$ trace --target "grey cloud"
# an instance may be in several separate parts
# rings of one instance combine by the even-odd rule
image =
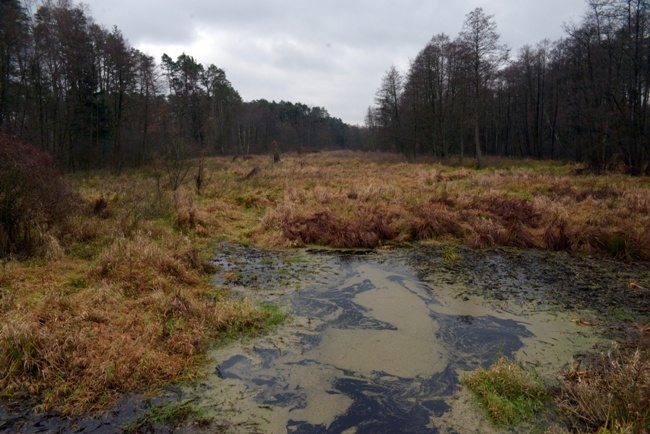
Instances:
[[[457,36],[467,13],[477,7],[483,7],[487,14],[494,14],[503,42],[513,48],[513,55],[524,44],[534,45],[544,38],[555,40],[563,35],[562,24],[571,19],[578,20],[587,7],[584,0],[409,0],[399,2],[383,0],[340,0],[318,1],[296,0],[186,0],[182,1],[160,0],[89,0],[92,14],[96,21],[108,27],[116,24],[133,45],[145,48],[158,59],[164,51],[173,57],[185,52],[205,64],[213,63],[225,69],[234,86],[245,99],[281,99],[323,106],[334,116],[353,123],[362,122],[367,106],[373,104],[375,92],[385,71],[393,64],[404,70],[434,34],[445,33],[453,38]]]

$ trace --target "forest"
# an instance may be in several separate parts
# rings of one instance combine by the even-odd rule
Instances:
[[[273,140],[280,142],[283,152],[303,148],[332,148],[359,147],[357,130],[330,116],[326,109],[298,103],[260,100],[245,103],[227,78],[224,70],[214,65],[204,66],[190,55],[183,54],[174,59],[165,54],[159,61],[131,46],[118,28],[109,30],[95,23],[83,7],[69,1],[45,2],[31,15],[20,0],[1,0],[0,10],[0,132],[14,136],[53,155],[66,171],[109,167],[116,171],[125,166],[135,166],[169,154],[190,156],[205,155],[262,153],[268,151]]]
[[[427,154],[443,157],[468,153],[477,157],[479,166],[482,154],[547,159],[558,159],[585,162],[594,170],[623,169],[633,174],[650,174],[648,159],[650,149],[648,117],[648,100],[650,88],[650,3],[638,0],[590,0],[582,22],[578,24],[566,24],[566,36],[558,41],[543,40],[534,46],[524,45],[512,59],[509,47],[501,44],[496,21],[479,7],[468,14],[459,35],[454,39],[445,34],[436,34],[411,62],[409,70],[403,73],[391,66],[377,91],[376,106],[369,107],[366,118],[368,140],[373,148],[385,150],[393,149],[409,155]]]
[[[594,170],[618,169],[634,174],[649,174],[648,103],[650,80],[650,14],[648,2],[637,0],[589,0],[581,23],[566,23],[566,36],[558,41],[543,40],[535,45],[524,45],[517,54],[501,43],[495,18],[478,8],[468,14],[457,38],[437,33],[411,61],[407,72],[390,66],[378,88],[374,105],[368,108],[364,126],[349,125],[329,114],[326,109],[297,102],[243,101],[221,66],[203,65],[187,53],[173,59],[165,54],[159,61],[133,47],[117,27],[109,30],[95,23],[84,7],[67,0],[45,2],[32,13],[20,0],[3,0],[0,4],[0,131],[18,138],[52,154],[66,171],[106,167],[118,170],[125,165],[136,166],[171,153],[191,156],[270,153],[274,139],[283,151],[306,149],[354,149],[399,152],[413,159],[423,155],[445,158],[455,155],[476,157],[479,166],[483,155],[552,159],[585,162]]]

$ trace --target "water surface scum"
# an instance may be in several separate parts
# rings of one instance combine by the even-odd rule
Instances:
[[[269,334],[226,344],[212,350],[204,377],[197,384],[171,388],[154,400],[130,396],[109,412],[95,417],[66,420],[54,415],[36,415],[17,406],[0,409],[0,431],[45,432],[115,432],[123,429],[154,406],[189,401],[218,432],[359,433],[490,432],[489,424],[459,380],[464,372],[488,366],[502,354],[529,363],[547,382],[554,382],[560,370],[597,344],[604,344],[619,333],[622,319],[648,322],[648,295],[629,283],[645,288],[650,287],[650,276],[646,266],[562,253],[501,249],[476,251],[455,246],[455,255],[444,254],[448,247],[426,246],[392,251],[312,249],[273,251],[223,244],[216,249],[214,285],[229,287],[235,294],[278,305],[292,318]],[[201,430],[194,421],[180,427],[185,432]],[[599,323],[599,327],[582,327],[580,322]],[[154,429],[164,433],[172,428],[158,425]]]
[[[570,366],[574,358],[616,333],[615,321],[605,322],[603,314],[623,311],[639,319],[649,311],[643,297],[629,290],[629,283],[649,279],[643,266],[557,253],[498,249],[479,251],[459,248],[456,260],[445,259],[443,247],[427,247],[389,252],[356,250],[349,251],[311,250],[275,253],[251,249],[241,254],[233,245],[215,260],[231,279],[216,276],[215,284],[228,285],[236,292],[278,304],[293,316],[292,321],[267,337],[230,345],[213,351],[215,365],[197,391],[202,409],[216,418],[230,421],[233,432],[247,431],[304,433],[323,432],[485,432],[485,420],[459,385],[461,373],[490,365],[500,354],[526,361],[548,380],[553,382],[561,368]],[[581,320],[602,325],[597,329],[580,326]]]

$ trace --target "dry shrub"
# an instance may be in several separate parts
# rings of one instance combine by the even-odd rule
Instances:
[[[590,225],[583,225],[585,226],[576,227],[574,231],[572,231],[572,245],[575,250],[592,252],[593,251],[598,251],[602,252],[606,250],[607,241],[610,236],[610,232],[609,228],[603,227],[598,227]]]
[[[346,222],[335,235],[331,243],[332,246],[341,248],[354,247],[373,248],[379,246],[383,241],[395,239],[396,234],[391,224],[392,218],[383,214],[379,209],[362,209],[355,220]]]
[[[535,228],[539,225],[540,219],[540,214],[536,209],[533,203],[529,200],[499,195],[493,195],[483,198],[477,197],[473,207],[484,210],[498,217],[507,223],[511,224],[515,223]]]
[[[601,353],[588,358],[583,367],[579,366],[564,374],[556,401],[558,408],[578,430],[587,429],[594,432],[603,429],[615,432],[626,432],[643,433],[650,430],[650,351],[647,347],[625,348],[615,346],[607,352]]]
[[[411,235],[411,239],[418,240],[428,239],[436,237],[451,236],[455,238],[462,238],[464,234],[464,229],[461,223],[460,213],[453,211],[442,203],[435,201],[431,201],[425,204],[417,206],[411,211],[412,218],[405,229]]]
[[[395,217],[376,207],[360,207],[352,216],[345,218],[339,217],[328,211],[318,212],[310,216],[287,214],[281,217],[281,226],[284,237],[299,245],[312,244],[321,244],[339,248],[350,248],[354,247],[371,248],[379,246],[383,241],[395,239],[397,232],[393,227],[392,222]]]
[[[108,203],[103,195],[93,201],[92,206],[92,212],[96,215],[103,219],[109,218],[112,214],[110,209],[108,207]]]
[[[505,240],[501,243],[507,246],[523,248],[533,248],[540,247],[533,234],[523,223],[516,221],[507,223],[504,229],[505,231]]]
[[[30,256],[36,254],[44,244],[52,244],[52,237],[58,238],[57,228],[78,211],[81,203],[79,196],[63,178],[56,168],[53,158],[48,154],[40,151],[29,145],[23,144],[4,134],[0,134],[0,256],[20,254]],[[41,251],[51,252],[52,248],[45,246]]]
[[[308,217],[296,215],[297,216],[287,215],[281,224],[284,237],[290,240],[298,242],[302,245],[306,244],[319,243],[327,244],[327,240],[332,238],[333,234],[338,233],[342,225],[339,219],[328,212],[320,212]]]

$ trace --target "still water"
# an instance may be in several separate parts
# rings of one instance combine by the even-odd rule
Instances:
[[[530,294],[526,279],[500,267],[512,267],[517,264],[496,261],[488,278],[494,283],[496,275],[508,274],[513,296],[491,297],[488,289],[482,294],[466,290],[468,283],[462,268],[412,267],[412,260],[394,255],[347,255],[303,252],[301,256],[290,261],[251,254],[238,265],[224,257],[216,261],[225,270],[239,269],[244,280],[253,278],[255,290],[246,284],[234,288],[240,295],[278,304],[291,316],[290,320],[269,335],[235,343],[213,350],[206,378],[192,393],[198,397],[197,406],[222,423],[225,432],[312,433],[374,433],[491,432],[486,419],[460,384],[463,373],[490,364],[502,354],[526,362],[551,382],[562,368],[571,365],[574,355],[587,350],[600,340],[592,329],[579,327],[574,320],[585,312],[571,311]]]

